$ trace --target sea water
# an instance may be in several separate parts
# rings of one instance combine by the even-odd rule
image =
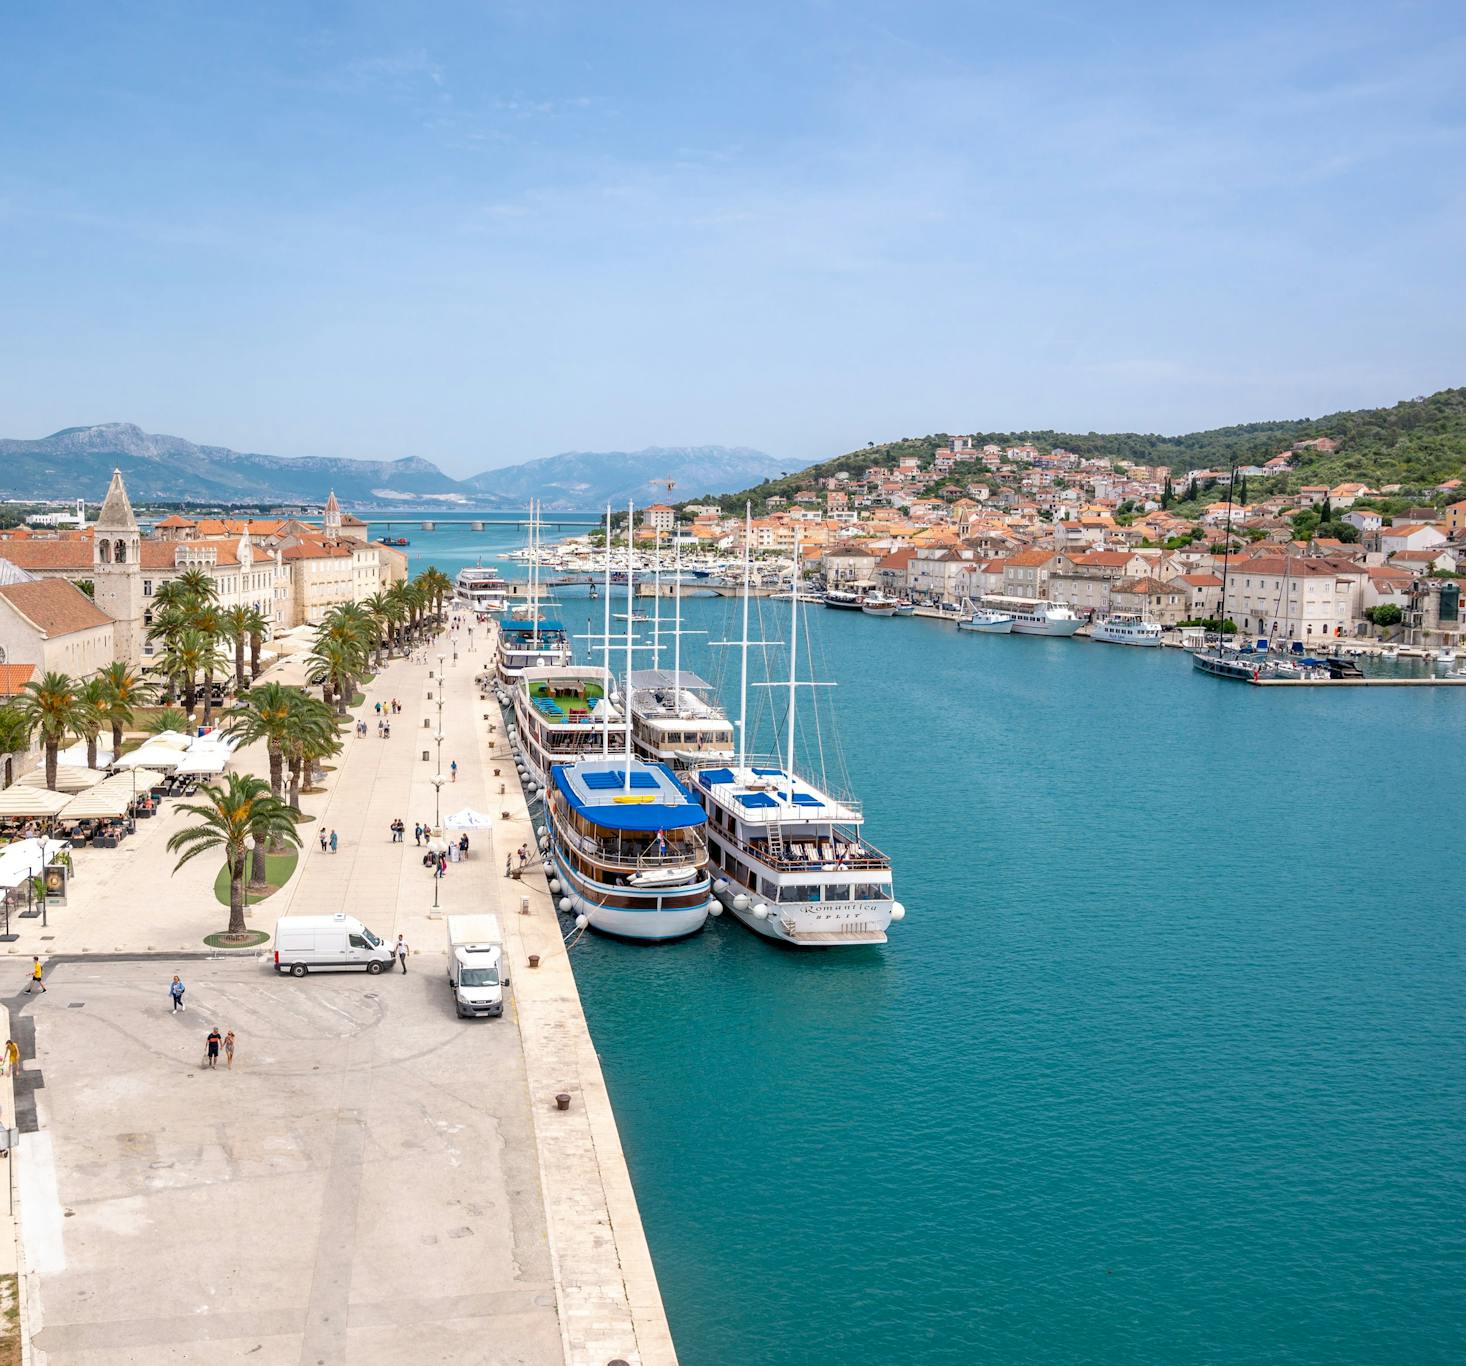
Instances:
[[[871,1366],[900,1362],[1446,1362],[1466,1357],[1466,894],[1460,835],[1466,812],[1466,691],[1455,689],[1257,689],[1197,675],[1183,652],[958,632],[947,623],[812,609],[806,617],[825,691],[820,738],[831,763],[841,752],[867,815],[867,836],[894,858],[897,896],[910,910],[883,948],[799,952],[763,940],[726,915],[686,942],[646,948],[588,935],[573,952],[577,980],[611,1093],[675,1341],[683,1362]],[[716,680],[733,707],[737,659],[709,643],[736,635],[734,600],[686,602],[684,664]],[[575,630],[601,620],[602,603],[566,597],[556,612]],[[465,562],[414,533],[413,559],[453,572]],[[756,632],[787,639],[787,607],[759,603]],[[783,696],[758,689],[764,737]]]

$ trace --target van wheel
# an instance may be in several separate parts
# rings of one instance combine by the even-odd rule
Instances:
[[[367,970],[370,975],[379,975],[382,970],[382,964],[378,961],[370,961],[367,966]]]
[[[290,968],[291,975],[295,977],[304,977],[307,973],[307,968],[305,964],[297,963]]]

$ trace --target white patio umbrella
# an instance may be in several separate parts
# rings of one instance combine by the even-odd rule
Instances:
[[[40,817],[56,815],[71,799],[67,794],[40,788],[24,787],[18,784],[0,792],[0,818],[15,817]]]
[[[106,775],[103,769],[91,769],[81,766],[58,764],[56,775],[56,790],[65,793],[74,793],[82,791],[101,783]],[[43,788],[47,785],[45,771],[43,766],[17,780],[17,785]]]
[[[131,801],[131,792],[105,784],[71,799],[57,815],[60,820],[102,819],[117,818],[125,814]]]
[[[164,731],[150,736],[144,742],[143,747],[155,746],[159,745],[182,750],[186,750],[194,744],[197,737],[187,733],[175,731]]]
[[[179,775],[210,775],[222,773],[225,769],[230,753],[222,746],[208,746],[191,750],[184,754],[174,771]]]
[[[494,823],[492,818],[486,814],[470,808],[466,808],[447,817],[444,822],[445,828],[461,830],[483,829],[491,827]]]
[[[130,770],[111,774],[102,785],[131,792],[135,789],[140,795],[166,781],[166,775],[160,771],[138,766]]]
[[[119,758],[114,766],[118,768],[147,767],[162,769],[173,769],[181,761],[183,752],[171,746],[159,746],[149,743]]]
[[[79,742],[58,752],[58,763],[80,767],[87,767],[87,748],[85,742]],[[99,741],[96,753],[97,766],[104,768],[110,766],[113,755],[111,745]]]

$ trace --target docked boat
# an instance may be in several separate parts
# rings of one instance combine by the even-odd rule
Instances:
[[[550,886],[565,914],[583,914],[593,929],[628,939],[658,941],[680,938],[702,929],[711,908],[705,811],[665,766],[617,757],[586,760],[553,768],[548,805],[549,856],[554,875]]]
[[[916,607],[914,603],[907,600],[901,600],[896,603],[895,615],[901,617],[909,617],[915,614]]]
[[[1450,647],[1442,647],[1435,652],[1434,657],[1434,662],[1440,664],[1448,665],[1456,663],[1457,658],[1457,653],[1455,649]]]
[[[982,633],[1007,634],[1012,633],[1014,622],[1012,614],[988,609],[978,609],[967,616],[959,619],[956,624],[959,630]]]
[[[869,594],[861,600],[860,609],[864,614],[879,617],[890,617],[895,616],[899,605],[898,600],[878,592]]]
[[[1041,600],[999,596],[990,596],[982,600],[982,606],[995,611],[1009,614],[1012,618],[1012,634],[1054,637],[1072,637],[1085,622],[1070,607]]]
[[[455,595],[458,601],[470,610],[477,612],[495,613],[504,611],[508,603],[510,588],[498,569],[491,567],[473,566],[460,569],[455,578]]]
[[[393,537],[389,535],[377,538],[377,543],[380,544],[393,547],[406,547],[410,545],[409,538],[402,536]]]
[[[511,696],[516,725],[511,740],[530,777],[543,788],[548,785],[554,767],[623,750],[625,739],[625,722],[604,667],[575,665],[557,668],[529,667],[520,671]]]
[[[1162,627],[1157,623],[1146,621],[1141,615],[1120,613],[1110,615],[1096,622],[1092,628],[1091,639],[1102,642],[1144,647],[1159,647],[1162,642]]]
[[[674,772],[733,760],[735,750],[733,724],[715,701],[714,685],[688,670],[649,669],[631,672],[630,706],[633,750],[643,760],[668,764]]]
[[[1235,681],[1256,682],[1265,677],[1273,677],[1278,666],[1264,658],[1250,657],[1237,653],[1228,653],[1224,648],[1199,651],[1191,654],[1194,669],[1213,676]]]
[[[848,590],[840,589],[829,589],[823,594],[822,601],[826,607],[841,610],[861,610],[863,600],[861,595]]]
[[[494,665],[495,677],[501,689],[511,692],[526,669],[561,669],[571,664],[572,653],[567,630],[561,622],[533,616],[528,618],[505,616],[499,619]]]

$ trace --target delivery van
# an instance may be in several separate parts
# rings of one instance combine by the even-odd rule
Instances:
[[[497,916],[489,914],[446,916],[448,958],[447,973],[459,1018],[498,1017],[503,1013],[503,990],[509,983],[503,972],[502,938]]]
[[[375,976],[392,963],[392,950],[358,920],[342,912],[328,916],[285,916],[278,920],[275,933],[274,962],[277,971],[301,977],[312,971],[364,970]]]

